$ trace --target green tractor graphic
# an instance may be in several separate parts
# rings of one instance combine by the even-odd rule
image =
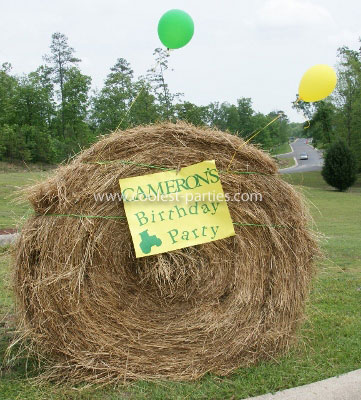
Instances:
[[[141,238],[140,247],[142,251],[145,255],[150,253],[153,246],[157,246],[157,247],[161,246],[162,242],[156,235],[149,236],[148,230],[145,230],[139,234]]]

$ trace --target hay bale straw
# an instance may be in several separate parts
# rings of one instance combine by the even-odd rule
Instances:
[[[302,316],[313,271],[313,262],[318,250],[314,234],[309,229],[309,215],[300,197],[291,186],[281,179],[273,159],[252,145],[245,145],[237,151],[231,170],[259,172],[254,174],[220,173],[224,193],[262,193],[262,202],[228,202],[233,222],[269,225],[265,226],[235,226],[236,236],[163,254],[136,259],[127,220],[79,218],[52,216],[42,214],[68,214],[110,216],[125,215],[122,202],[95,202],[93,194],[120,192],[118,180],[122,178],[160,172],[146,166],[113,162],[100,165],[91,162],[124,160],[136,163],[178,168],[206,160],[215,160],[219,171],[225,171],[234,152],[244,142],[240,138],[222,132],[181,123],[166,123],[115,132],[107,136],[79,155],[67,165],[61,166],[51,178],[28,189],[27,197],[38,216],[33,216],[25,223],[15,249],[14,265],[17,306],[22,321],[19,329],[39,354],[49,361],[45,373],[48,378],[106,383],[136,379],[151,379],[194,380],[209,372],[225,375],[240,367],[273,357],[285,351],[293,339]]]

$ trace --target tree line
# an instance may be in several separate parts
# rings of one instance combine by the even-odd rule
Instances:
[[[310,128],[304,132],[309,136],[313,138],[314,143],[320,148],[327,150],[331,148],[335,142],[343,141],[353,154],[356,159],[357,168],[361,173],[361,49],[357,50],[353,50],[345,46],[338,49],[337,55],[338,59],[337,71],[338,79],[336,89],[332,95],[324,101],[313,103],[302,103],[298,105],[310,120]]]
[[[204,106],[199,106],[183,99],[183,94],[171,92],[164,78],[164,73],[168,68],[168,52],[158,48],[153,52],[158,68],[149,70],[145,75],[136,78],[130,64],[123,58],[119,58],[111,68],[102,88],[96,91],[91,90],[91,77],[82,73],[80,67],[81,60],[75,56],[75,50],[69,45],[67,37],[59,32],[52,35],[49,54],[43,57],[44,63],[34,71],[20,76],[13,75],[11,64],[4,62],[0,70],[0,160],[19,160],[35,162],[56,163],[64,160],[95,142],[99,136],[109,133],[118,128],[124,129],[141,124],[147,124],[168,120],[172,121],[184,120],[198,126],[211,126],[246,138],[254,131],[263,127],[280,112],[276,111],[266,115],[254,111],[251,98],[240,97],[235,104],[214,102]],[[255,141],[264,149],[268,150],[287,141],[290,136],[297,136],[303,132],[301,124],[289,123],[286,114],[276,122],[260,133]]]

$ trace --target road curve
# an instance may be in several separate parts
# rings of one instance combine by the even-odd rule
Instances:
[[[278,170],[281,174],[290,173],[305,172],[314,171],[318,171],[322,169],[323,162],[322,153],[314,148],[314,147],[307,143],[307,139],[301,138],[291,143],[292,152],[284,154],[277,155],[278,158],[290,158],[292,157],[296,159],[298,165],[291,167]],[[308,153],[308,160],[300,160],[299,157],[301,153]]]

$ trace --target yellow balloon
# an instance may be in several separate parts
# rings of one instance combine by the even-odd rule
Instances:
[[[335,71],[332,67],[323,64],[319,64],[312,67],[306,71],[301,80],[299,87],[299,98],[306,102],[313,102],[321,100],[327,97],[332,93],[336,86],[337,80],[337,76]]]

